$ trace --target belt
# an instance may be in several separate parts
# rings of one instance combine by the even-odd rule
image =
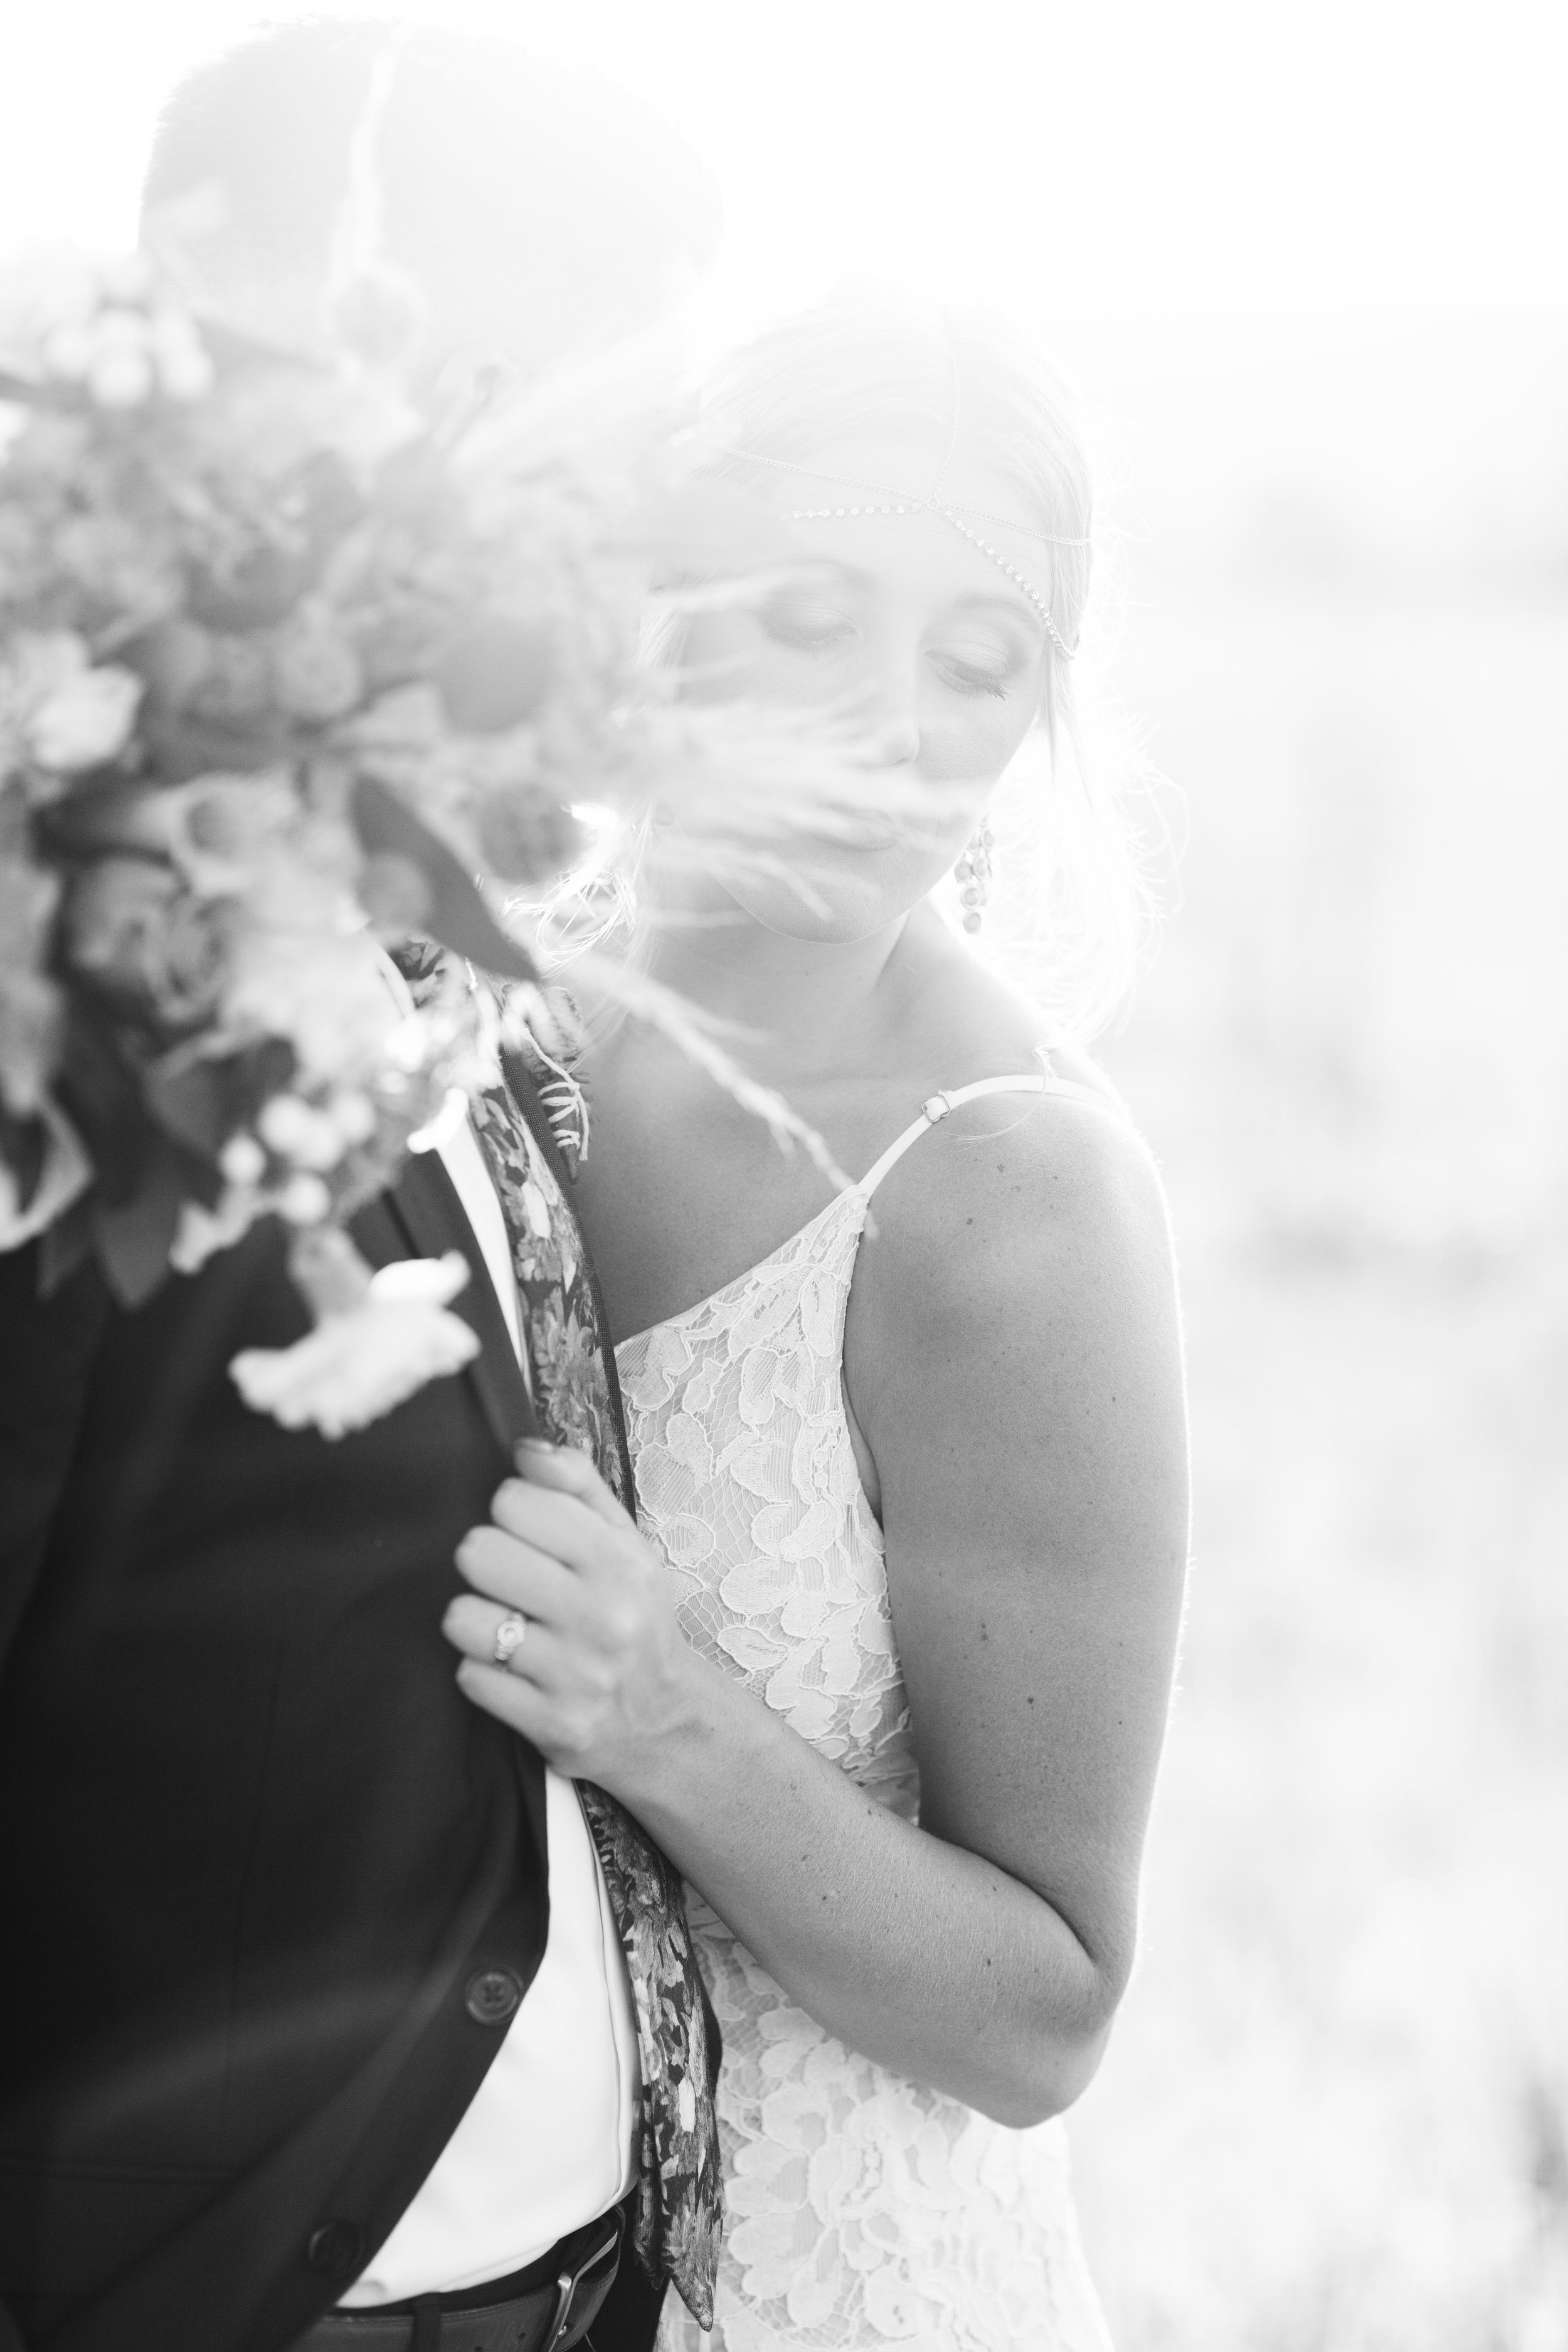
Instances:
[[[616,2277],[626,2225],[626,2209],[618,2206],[595,2222],[558,2242],[548,2253],[512,2278],[450,2295],[430,2295],[395,2306],[328,2312],[296,2343],[291,2352],[563,2352],[579,2342],[597,2315]]]

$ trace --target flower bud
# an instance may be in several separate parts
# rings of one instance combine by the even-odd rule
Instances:
[[[97,348],[90,327],[83,321],[70,320],[62,321],[51,329],[45,338],[42,348],[44,362],[50,374],[63,380],[76,382],[86,378],[97,354]]]
[[[214,364],[206,351],[194,340],[188,346],[167,351],[160,350],[157,359],[158,374],[163,389],[169,398],[181,402],[191,402],[203,398],[211,389],[216,379]]]
[[[183,311],[166,310],[157,312],[152,322],[151,337],[160,383],[169,398],[187,400],[200,398],[210,389],[215,378],[215,367],[193,320]]]
[[[153,362],[145,349],[128,345],[112,345],[94,357],[88,375],[89,389],[99,405],[110,409],[131,408],[146,401],[153,383]]]
[[[297,1096],[284,1094],[273,1097],[264,1104],[257,1118],[258,1132],[269,1150],[281,1156],[291,1157],[294,1139],[300,1122],[308,1116],[308,1106]]]
[[[100,311],[91,330],[100,353],[127,351],[145,352],[151,341],[149,321],[140,310],[111,306]]]
[[[266,1171],[266,1155],[254,1136],[241,1131],[230,1138],[219,1153],[219,1169],[226,1181],[236,1186],[247,1189],[259,1183]]]
[[[368,1142],[376,1130],[376,1114],[374,1106],[368,1096],[357,1091],[345,1091],[334,1097],[330,1113],[345,1144],[352,1147]]]
[[[318,1175],[300,1173],[291,1178],[278,1198],[278,1210],[286,1221],[299,1227],[321,1223],[331,1212],[331,1195],[327,1187]]]
[[[79,668],[41,698],[30,714],[25,730],[28,749],[39,764],[63,773],[75,773],[103,765],[117,757],[131,739],[143,684],[133,672],[115,665]]]
[[[258,1134],[272,1152],[300,1169],[320,1172],[331,1170],[341,1160],[345,1144],[337,1122],[328,1114],[315,1108],[296,1095],[275,1096],[264,1105],[256,1121]]]
[[[277,702],[289,716],[309,723],[324,723],[345,714],[363,697],[364,678],[359,657],[348,639],[330,627],[301,623],[280,633],[272,648],[272,685]]]

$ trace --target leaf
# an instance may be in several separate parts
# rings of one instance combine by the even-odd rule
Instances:
[[[94,1222],[94,1242],[110,1287],[123,1307],[133,1309],[148,1300],[169,1276],[169,1256],[183,1204],[190,1191],[175,1147],[160,1137],[147,1160],[141,1184],[130,1201],[119,1207],[100,1201]]]
[[[354,780],[351,803],[353,818],[361,844],[370,856],[388,855],[405,858],[422,874],[430,894],[428,909],[422,927],[443,946],[500,978],[537,982],[538,974],[525,950],[501,929],[456,856],[388,786],[363,773]]]
[[[177,1069],[153,1068],[146,1074],[143,1091],[150,1114],[165,1133],[205,1160],[213,1160],[233,1129],[228,1089],[220,1068],[210,1061],[200,1061]]]
[[[80,781],[69,795],[39,814],[37,829],[47,846],[68,857],[104,855],[142,856],[161,866],[170,864],[167,823],[160,795],[142,782],[128,782],[122,778],[110,776]]]
[[[216,1161],[223,1146],[237,1130],[252,1123],[265,1102],[289,1087],[297,1067],[294,1047],[284,1038],[268,1037],[219,1058],[182,1049],[147,1070],[142,1082],[143,1100],[153,1122],[181,1149],[187,1192],[206,1206],[214,1206],[224,1190]]]
[[[43,1174],[47,1150],[47,1129],[43,1120],[33,1115],[16,1116],[0,1099],[0,1156],[14,1180],[17,1207],[24,1211],[32,1204]]]
[[[143,1104],[140,1076],[122,1055],[112,1032],[79,1000],[70,1009],[57,1094],[63,1110],[79,1135],[100,1181],[101,1196],[115,1203],[130,1201],[139,1190],[154,1133]]]
[[[231,1055],[224,1066],[231,1114],[230,1128],[250,1123],[267,1100],[289,1087],[298,1067],[296,1050],[288,1038],[266,1037]]]
[[[46,1230],[39,1242],[39,1296],[48,1298],[66,1283],[89,1255],[92,1248],[97,1197],[95,1189],[75,1202],[67,1213]]]

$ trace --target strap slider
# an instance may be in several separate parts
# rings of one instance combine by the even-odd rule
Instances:
[[[952,1100],[946,1093],[939,1093],[927,1099],[922,1106],[923,1114],[930,1124],[933,1126],[948,1116],[952,1108]]]

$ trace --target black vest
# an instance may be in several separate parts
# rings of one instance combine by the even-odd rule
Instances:
[[[226,1368],[241,1347],[287,1345],[307,1327],[270,1223],[127,1315],[89,1267],[40,1304],[33,1248],[0,1260],[0,2292],[27,2339],[75,2352],[279,2352],[332,2302],[392,2229],[468,2105],[542,1958],[549,1918],[542,1771],[537,1753],[460,1696],[439,1626],[464,1530],[482,1521],[532,1413],[489,1276],[446,1174],[432,1153],[357,1222],[355,1235],[372,1263],[461,1247],[473,1271],[457,1303],[483,1342],[477,1363],[339,1442],[286,1431],[242,1406]]]

